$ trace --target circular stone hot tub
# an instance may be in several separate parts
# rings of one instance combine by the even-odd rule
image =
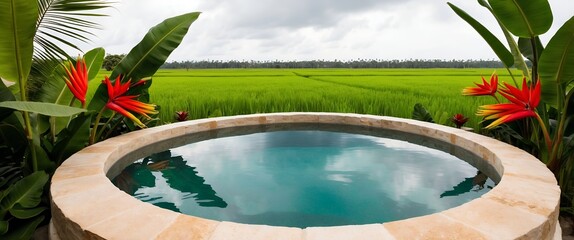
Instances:
[[[73,155],[60,166],[53,177],[51,187],[52,212],[51,239],[255,239],[479,239],[560,239],[560,231],[557,221],[559,210],[560,190],[552,173],[536,158],[521,150],[493,139],[458,129],[413,120],[379,116],[330,113],[277,113],[227,117],[189,121],[142,130],[116,137],[88,147]],[[116,176],[135,159],[155,152],[186,143],[196,134],[214,130],[248,126],[285,124],[310,123],[345,125],[387,129],[428,137],[450,144],[455,153],[459,148],[473,153],[482,159],[472,164],[482,169],[490,169],[492,175],[500,180],[497,186],[482,196],[465,204],[437,213],[414,218],[378,224],[299,228],[244,224],[216,221],[185,215],[142,202],[121,191],[112,184],[110,179]]]

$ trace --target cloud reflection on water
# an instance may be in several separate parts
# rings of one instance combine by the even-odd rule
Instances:
[[[162,200],[173,203],[181,212],[213,219],[251,223],[302,227],[373,223],[389,221],[428,214],[459,205],[484,193],[487,189],[481,192],[468,192],[455,197],[439,198],[443,192],[451,189],[463,180],[476,174],[476,169],[465,162],[447,153],[402,141],[362,135],[320,131],[281,131],[222,138],[199,142],[173,149],[171,155],[180,156],[204,178],[227,204],[227,208],[203,208],[198,206],[196,201],[186,199],[182,194],[169,190],[160,190],[161,194],[168,194]],[[171,184],[157,180],[156,187],[164,187]],[[145,190],[152,197],[151,191]]]

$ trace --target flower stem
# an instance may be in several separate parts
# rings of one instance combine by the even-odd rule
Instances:
[[[108,119],[104,125],[104,126],[108,126],[109,124],[113,119],[116,113],[114,112],[112,112],[112,117],[111,115],[109,119]],[[103,133],[103,132],[107,129],[103,128],[99,131],[100,132],[96,134],[96,138],[99,139],[101,139],[101,137]],[[110,132],[113,128],[109,130]]]
[[[547,165],[550,170],[556,173],[559,169],[562,164],[560,162],[558,158],[563,136],[564,129],[566,128],[567,112],[566,112],[569,106],[569,99],[574,95],[574,91],[570,91],[567,95],[565,99],[564,106],[562,109],[564,109],[564,112],[562,112],[560,121],[555,135],[554,144],[552,151],[550,155],[549,161]]]
[[[104,111],[107,108],[103,107],[98,114],[94,123],[94,125],[91,132],[89,141],[89,145],[91,145],[95,143],[96,139],[96,135],[98,126]]]
[[[546,145],[549,153],[552,153],[552,141],[550,137],[549,133],[544,122],[537,112],[536,115],[536,119],[537,119],[539,123],[544,136]]]

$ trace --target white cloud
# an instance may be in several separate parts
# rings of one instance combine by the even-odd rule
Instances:
[[[203,12],[199,19],[194,23],[181,45],[168,60],[231,60],[276,60],[336,59],[345,60],[361,58],[368,59],[464,59],[473,58],[492,59],[496,58],[488,46],[473,29],[455,15],[444,1],[425,1],[421,0],[397,1],[360,0],[355,1],[339,0],[319,0],[315,1],[297,0],[286,1],[274,0],[223,0],[219,1],[155,0],[125,0],[114,4],[115,8],[108,13],[112,16],[102,20],[104,30],[97,33],[93,44],[82,47],[87,50],[101,45],[110,53],[127,53],[145,34],[149,28],[169,17],[193,11]],[[452,0],[452,2],[482,22],[497,35],[503,37],[492,16],[474,1]],[[573,15],[574,1],[549,0],[555,15],[553,27],[542,39],[544,43],[568,19]]]

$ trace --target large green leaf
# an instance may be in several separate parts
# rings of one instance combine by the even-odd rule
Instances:
[[[36,0],[1,0],[0,6],[0,77],[11,82],[16,82],[23,85],[29,73],[32,61],[33,47],[33,40],[35,33],[35,27],[38,17],[38,6]]]
[[[55,161],[59,164],[73,154],[82,149],[86,146],[89,140],[91,119],[91,115],[82,113],[71,121],[67,128],[61,131],[58,136],[58,140],[55,145],[52,154],[54,162]]]
[[[512,55],[514,59],[514,67],[521,70],[524,76],[529,76],[530,74],[529,69],[524,59],[521,54],[518,44],[514,38],[514,37],[502,23],[494,12],[489,4],[484,0],[478,0],[479,4],[484,7],[494,16],[504,35],[506,39]],[[513,77],[515,84],[517,84],[516,82]],[[509,65],[509,67],[513,65]]]
[[[114,79],[121,74],[126,80],[131,79],[138,80],[147,77],[151,77],[167,59],[173,50],[177,48],[188,31],[189,27],[198,17],[200,13],[194,12],[167,19],[150,29],[144,37],[122,60],[114,69],[110,77]]]
[[[31,114],[33,133],[33,137],[32,145],[34,149],[34,152],[30,151],[31,147],[28,148],[27,155],[24,159],[33,159],[31,153],[35,155],[34,159],[36,159],[37,169],[42,170],[48,173],[53,173],[57,167],[55,163],[51,160],[46,151],[50,149],[50,144],[47,140],[40,135],[47,131],[47,127],[43,126],[42,122],[37,120],[38,116],[37,114]],[[31,162],[28,166],[33,166]],[[46,146],[46,150],[43,146]]]
[[[84,55],[84,59],[85,59],[88,72],[88,81],[90,81],[94,79],[97,75],[102,67],[103,62],[105,55],[105,50],[102,48],[96,48],[91,50]]]
[[[31,174],[25,177],[13,185],[7,190],[7,194],[0,202],[0,211],[8,211],[14,207],[17,204],[24,208],[36,208],[41,201],[41,197],[43,192],[43,188],[47,182],[49,178],[48,174],[42,171],[38,171]]]
[[[6,235],[0,236],[4,240],[14,240],[31,239],[31,238],[39,224],[43,221],[45,217],[43,216],[38,216],[34,218],[33,219],[24,221],[18,224],[12,224],[11,227]]]
[[[130,79],[139,80],[143,78],[150,77],[164,64],[171,52],[177,48],[188,31],[189,27],[198,17],[200,13],[194,12],[167,19],[150,29],[148,33],[143,38],[114,69],[111,75],[111,79],[115,79],[118,75],[123,75],[122,81],[126,81]],[[100,85],[89,105],[89,109],[99,111],[104,107],[107,98],[105,86]]]
[[[563,89],[562,94],[565,94],[566,88],[574,79],[574,17],[572,17],[562,26],[552,38],[544,50],[540,59],[539,66],[539,74],[541,82],[542,97],[544,101],[554,107],[558,107],[558,98],[562,98],[565,96],[558,96],[560,92],[559,89]]]
[[[548,31],[552,24],[553,18],[550,6],[547,0],[488,0],[496,16],[510,32],[519,37],[531,38],[542,34]]]
[[[534,40],[535,44],[535,48],[533,48],[531,39],[525,38],[519,38],[518,44],[520,51],[524,57],[525,57],[531,61],[531,62],[534,61],[534,53],[533,49],[536,49],[536,56],[540,57],[544,49],[544,48],[538,36]]]
[[[464,11],[456,6],[449,2],[448,4],[456,14],[464,20],[476,30],[483,38],[492,49],[498,57],[507,68],[512,66],[514,63],[514,57],[510,51],[503,45],[497,37],[493,35],[490,31]]]
[[[412,119],[426,122],[435,123],[430,113],[426,110],[422,104],[418,103],[416,103],[412,114]]]
[[[19,219],[28,219],[36,216],[43,212],[43,211],[47,209],[46,207],[25,208],[20,206],[21,205],[17,204],[9,211],[11,215]]]
[[[71,116],[78,114],[82,112],[86,112],[85,109],[78,108],[59,105],[50,103],[34,102],[7,101],[3,102],[0,102],[0,107],[13,109],[16,110],[36,113],[48,116],[64,117]]]

